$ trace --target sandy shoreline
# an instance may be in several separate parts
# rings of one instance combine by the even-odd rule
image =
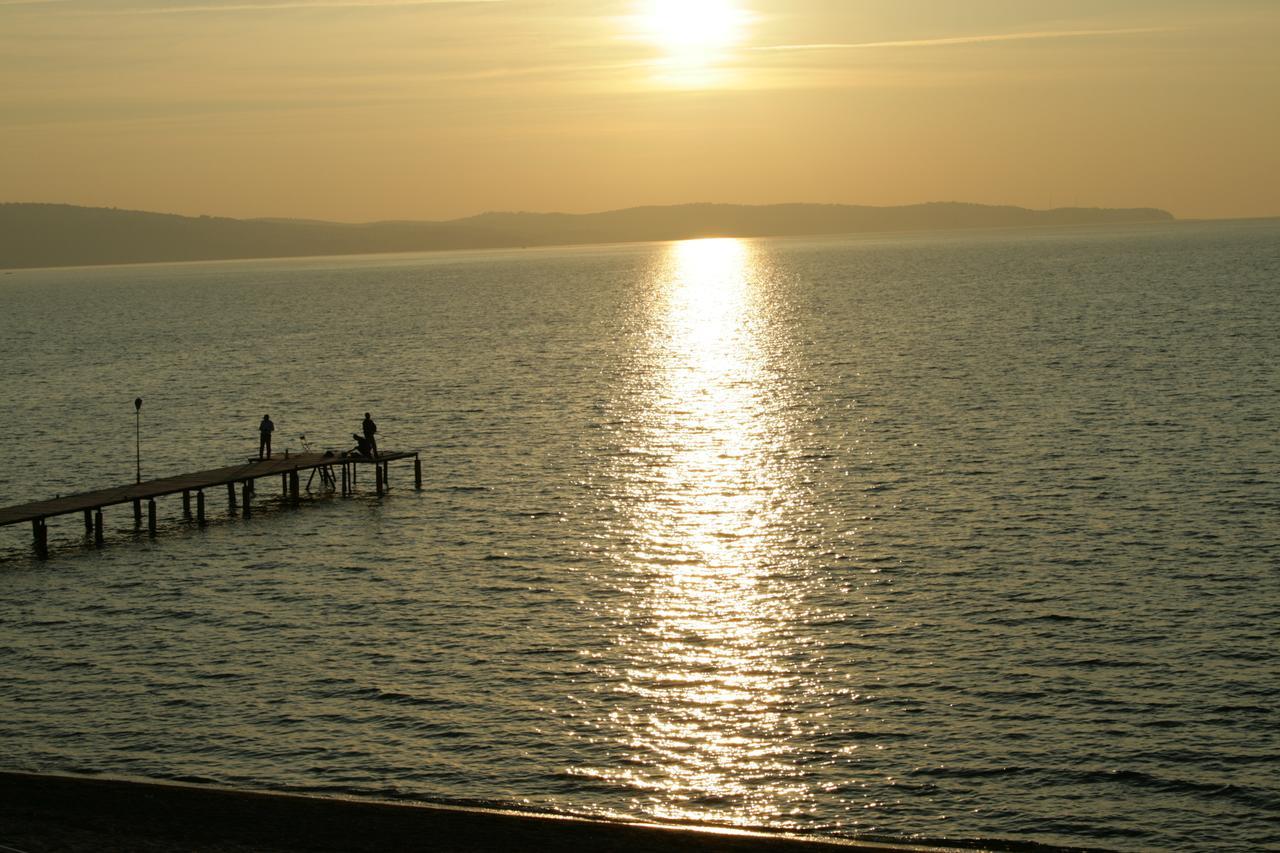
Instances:
[[[799,836],[605,822],[493,810],[240,791],[193,785],[0,772],[0,845],[28,853],[55,851],[200,851],[204,853],[285,853],[289,851],[483,851],[546,850],[708,853],[723,851],[767,851],[771,853],[816,853],[823,850],[868,853],[958,849],[806,838]]]

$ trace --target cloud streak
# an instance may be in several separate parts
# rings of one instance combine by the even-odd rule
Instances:
[[[819,43],[761,46],[754,49],[761,51],[825,51],[894,48],[924,48],[1021,41],[1081,38],[1162,33],[1171,32],[1170,28],[1125,28],[1121,29],[1103,29],[1040,31],[948,37],[928,39],[843,43]]]
[[[373,9],[424,6],[469,5],[506,2],[506,0],[281,0],[281,2],[194,3],[190,4],[126,8],[115,10],[106,14],[133,15],[160,15],[241,12],[254,12],[329,9]],[[17,0],[17,2],[55,2],[58,0]],[[6,0],[0,0],[1,6]]]

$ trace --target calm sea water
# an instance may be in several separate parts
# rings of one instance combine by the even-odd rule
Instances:
[[[262,413],[276,421],[276,448],[347,447],[366,409],[380,422],[382,448],[423,451],[425,489],[412,491],[412,468],[392,466],[392,493],[275,507],[276,483],[264,480],[253,519],[228,518],[214,493],[215,522],[203,530],[182,523],[178,499],[161,500],[161,536],[136,536],[128,506],[107,511],[109,547],[87,548],[78,516],[53,521],[51,559],[32,560],[26,525],[0,531],[0,767],[517,806],[577,814],[796,829],[834,835],[1015,840],[1136,850],[1280,850],[1280,221],[811,241],[713,241],[597,248],[33,271],[0,274],[0,400],[11,446],[0,469],[0,506],[132,480],[137,396],[146,478],[233,463],[254,452]]]

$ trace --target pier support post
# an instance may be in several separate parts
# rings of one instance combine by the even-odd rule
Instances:
[[[196,511],[197,523],[201,526],[206,525],[205,508],[205,498],[203,490],[198,490],[196,497]]]
[[[294,504],[299,502],[300,492],[299,475],[297,470],[289,472],[288,479],[289,490],[291,499]]]
[[[141,499],[136,497],[133,501],[133,507],[135,528],[140,528],[142,523],[142,514]]]
[[[243,482],[242,490],[243,508],[243,515],[246,519],[251,517],[251,508],[252,480],[248,479]]]
[[[229,513],[234,515],[237,509],[236,495],[234,482],[228,482],[227,484],[229,511]]]
[[[83,512],[86,536],[92,534],[93,530],[92,510],[86,508]]]
[[[282,480],[282,495],[288,496],[289,492],[289,476],[287,472],[282,472],[281,476]]]
[[[96,547],[102,547],[104,543],[104,520],[101,508],[98,508],[94,515],[94,538]]]
[[[150,537],[155,537],[157,525],[156,520],[157,516],[156,505],[154,498],[148,498],[148,529]]]
[[[47,538],[47,527],[44,517],[32,519],[33,537],[33,546],[36,556],[41,559],[45,559],[48,555]]]
[[[184,490],[182,494],[183,506],[183,512],[184,518],[189,520],[192,515],[191,511],[190,492],[189,490]]]
[[[376,491],[377,496],[382,497],[384,490],[384,485],[383,470],[380,463],[375,463]]]
[[[415,489],[420,490],[422,489],[422,472],[420,458],[417,454],[415,454],[414,461]]]

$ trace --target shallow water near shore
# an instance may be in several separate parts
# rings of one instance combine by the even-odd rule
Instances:
[[[34,561],[25,525],[0,530],[0,767],[205,781],[238,787],[519,806],[600,817],[705,822],[847,835],[1010,840],[1148,850],[1252,850],[1280,844],[1280,664],[1280,221],[804,240],[714,241],[566,249],[22,271],[0,276],[0,400],[17,442],[0,473],[0,506],[132,481],[135,470],[134,396],[140,396],[143,478],[232,464],[256,451],[256,423],[267,412],[277,424],[275,449],[347,448],[365,410],[378,419],[382,448],[422,451],[424,489],[412,490],[412,468],[392,466],[392,493],[277,505],[278,482],[263,480],[252,519],[225,516],[225,495],[209,494],[210,526],[186,526],[177,497],[160,500],[160,536],[136,535],[128,506],[107,509],[107,548],[86,545],[78,516],[51,521],[51,559]]]

